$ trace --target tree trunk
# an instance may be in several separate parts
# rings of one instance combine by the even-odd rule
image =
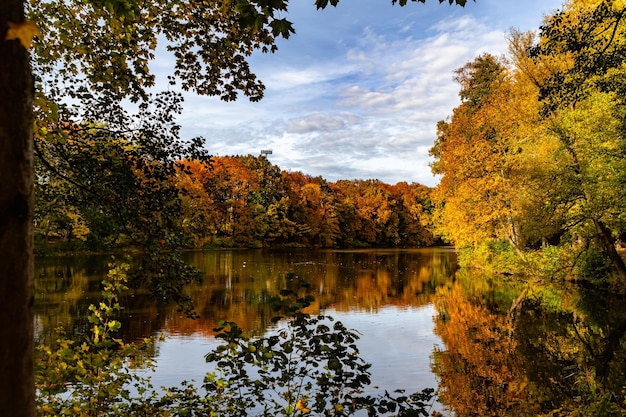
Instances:
[[[24,0],[1,0],[0,5],[0,416],[23,417],[35,417],[35,399],[33,358],[34,354],[33,311],[33,181],[32,108],[33,84],[28,53],[18,40],[6,40],[9,21],[19,23],[24,21]]]
[[[616,271],[622,282],[626,284],[626,265],[623,259],[617,251],[615,245],[615,241],[612,236],[611,232],[604,223],[599,220],[594,219],[594,225],[596,230],[596,234],[602,246],[602,249],[605,254],[611,261]]]

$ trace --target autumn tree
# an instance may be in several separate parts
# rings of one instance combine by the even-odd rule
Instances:
[[[623,62],[626,50],[626,8],[622,2],[616,1],[589,2],[574,0],[542,26],[538,44],[529,51],[538,65],[550,59],[559,59],[561,65],[552,67],[545,78],[539,82],[543,111],[550,134],[560,145],[560,163],[557,167],[563,186],[558,188],[551,203],[563,212],[574,240],[591,240],[611,262],[622,282],[626,282],[626,264],[615,248],[615,242],[626,226],[622,214],[625,202],[622,190],[624,182],[624,159],[621,151],[624,147],[624,105],[623,94],[625,90]]]
[[[378,180],[342,180],[330,185],[336,196],[336,212],[341,226],[338,243],[342,246],[385,246],[389,247],[398,246],[424,246],[431,245],[434,241],[431,230],[426,229],[431,227],[430,214],[427,209],[430,205],[430,192],[424,187],[418,184],[411,184],[401,183],[394,185],[386,184]]]
[[[377,224],[379,208],[381,213],[387,214],[386,208],[387,202],[382,200],[382,196],[376,197],[377,192],[377,185],[382,184],[379,180],[370,180],[366,181],[360,180],[341,180],[336,183],[335,186],[339,196],[340,212],[342,215],[341,224],[348,226],[347,231],[353,240],[347,245],[366,246],[375,244],[381,232],[381,228]],[[379,223],[383,223],[382,219]]]
[[[299,172],[288,172],[283,174],[289,188],[289,194],[292,205],[292,216],[299,228],[299,239],[305,246],[314,247],[336,247],[341,226],[337,216],[335,195],[327,181],[320,177],[314,178],[305,175]]]
[[[181,164],[189,166],[189,173],[180,172],[178,185],[183,195],[185,224],[194,234],[194,240],[217,246],[254,247],[298,246],[303,247],[350,247],[355,245],[416,247],[432,245],[435,241],[431,229],[432,204],[430,200],[430,189],[423,185],[402,183],[391,185],[375,180],[345,180],[329,183],[321,177],[312,177],[299,172],[285,172],[262,156],[214,156],[210,166],[187,160]]]
[[[229,238],[235,245],[239,244],[252,246],[256,233],[254,225],[254,209],[249,203],[253,193],[258,192],[260,185],[255,171],[246,167],[238,157],[224,157],[215,160],[214,176],[206,187],[209,194],[215,196],[219,215],[215,218],[221,224],[217,224],[218,236]],[[217,191],[214,195],[213,190]]]
[[[401,245],[406,247],[427,246],[435,244],[437,240],[433,234],[434,226],[432,221],[433,211],[433,207],[430,188],[419,184],[412,183],[400,182],[391,188],[394,198],[399,204],[398,214],[399,218],[399,234]]]
[[[518,166],[517,155],[522,149],[514,131],[521,116],[513,114],[512,102],[516,97],[507,62],[485,53],[458,70],[456,78],[461,87],[459,94],[463,103],[454,110],[451,120],[438,123],[438,136],[431,151],[436,161],[432,164],[433,173],[443,175],[434,195],[439,203],[440,223],[445,236],[460,247],[477,245],[484,241],[506,239],[519,249],[521,245],[515,195],[521,191],[516,182]]]
[[[195,169],[191,174],[190,181],[199,181],[203,188],[202,192],[205,205],[201,210],[206,211],[209,221],[208,228],[204,233],[213,235],[215,239],[212,243],[218,246],[259,247],[265,242],[268,231],[266,214],[271,207],[277,207],[286,196],[280,168],[272,164],[264,157],[247,156],[226,156],[213,158],[210,168]]]
[[[212,166],[197,160],[184,160],[181,165],[186,169],[179,169],[176,175],[176,186],[180,191],[181,206],[182,226],[188,238],[188,243],[190,247],[199,248],[212,244],[212,239],[216,233],[214,202],[210,195],[205,191],[204,184]]]
[[[443,176],[435,194],[438,204],[437,217],[441,233],[459,247],[476,247],[483,243],[508,241],[524,259],[526,249],[535,249],[551,244],[566,248],[574,254],[567,260],[578,275],[601,274],[612,268],[622,282],[626,282],[626,266],[616,247],[616,241],[625,228],[623,214],[625,200],[621,189],[624,183],[624,90],[623,73],[624,51],[624,4],[616,1],[573,1],[567,3],[561,11],[546,19],[537,38],[530,34],[512,32],[510,36],[510,62],[496,62],[487,55],[480,56],[457,72],[462,103],[455,109],[451,118],[439,124],[437,140],[430,153],[435,157],[432,171]],[[608,260],[610,268],[595,261],[596,253]],[[591,268],[589,262],[598,264]]]

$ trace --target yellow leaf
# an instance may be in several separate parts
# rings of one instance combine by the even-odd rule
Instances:
[[[100,330],[98,326],[94,326],[93,328],[93,332],[94,342],[97,343],[99,339],[99,336]]]
[[[306,407],[307,403],[306,400],[298,399],[296,404],[296,408],[299,410],[301,410]]]
[[[6,40],[19,40],[22,45],[28,50],[32,42],[33,37],[37,35],[42,36],[40,31],[34,22],[29,21],[25,21],[21,23],[9,22],[8,23],[9,28],[6,36]]]

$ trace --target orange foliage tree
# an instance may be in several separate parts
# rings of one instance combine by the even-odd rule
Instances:
[[[432,245],[436,240],[430,230],[432,205],[430,201],[430,188],[417,184],[399,183],[391,186],[376,180],[342,180],[331,184],[321,177],[312,177],[299,172],[287,172],[272,164],[265,157],[239,156],[213,157],[211,167],[186,160],[187,172],[180,172],[178,184],[184,199],[184,222],[192,236],[194,246],[227,246],[250,247],[299,246],[308,247],[395,246],[411,247]]]

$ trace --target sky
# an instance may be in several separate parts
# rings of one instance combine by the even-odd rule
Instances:
[[[294,23],[296,34],[278,43],[278,52],[271,54],[255,53],[250,60],[252,69],[266,85],[265,98],[259,103],[250,103],[243,95],[238,101],[227,103],[215,98],[185,94],[184,111],[178,120],[182,127],[183,138],[203,136],[212,155],[259,155],[262,149],[272,149],[268,159],[283,170],[296,171],[334,181],[341,179],[378,179],[390,185],[402,181],[434,186],[438,179],[431,174],[429,151],[436,138],[436,123],[449,117],[459,103],[458,86],[453,79],[455,70],[482,53],[507,54],[506,34],[512,29],[537,31],[544,16],[562,7],[562,0],[469,0],[464,8],[428,0],[425,4],[409,2],[405,7],[391,6],[391,0],[340,0],[338,7],[317,11],[312,0],[292,0],[287,18]]]

